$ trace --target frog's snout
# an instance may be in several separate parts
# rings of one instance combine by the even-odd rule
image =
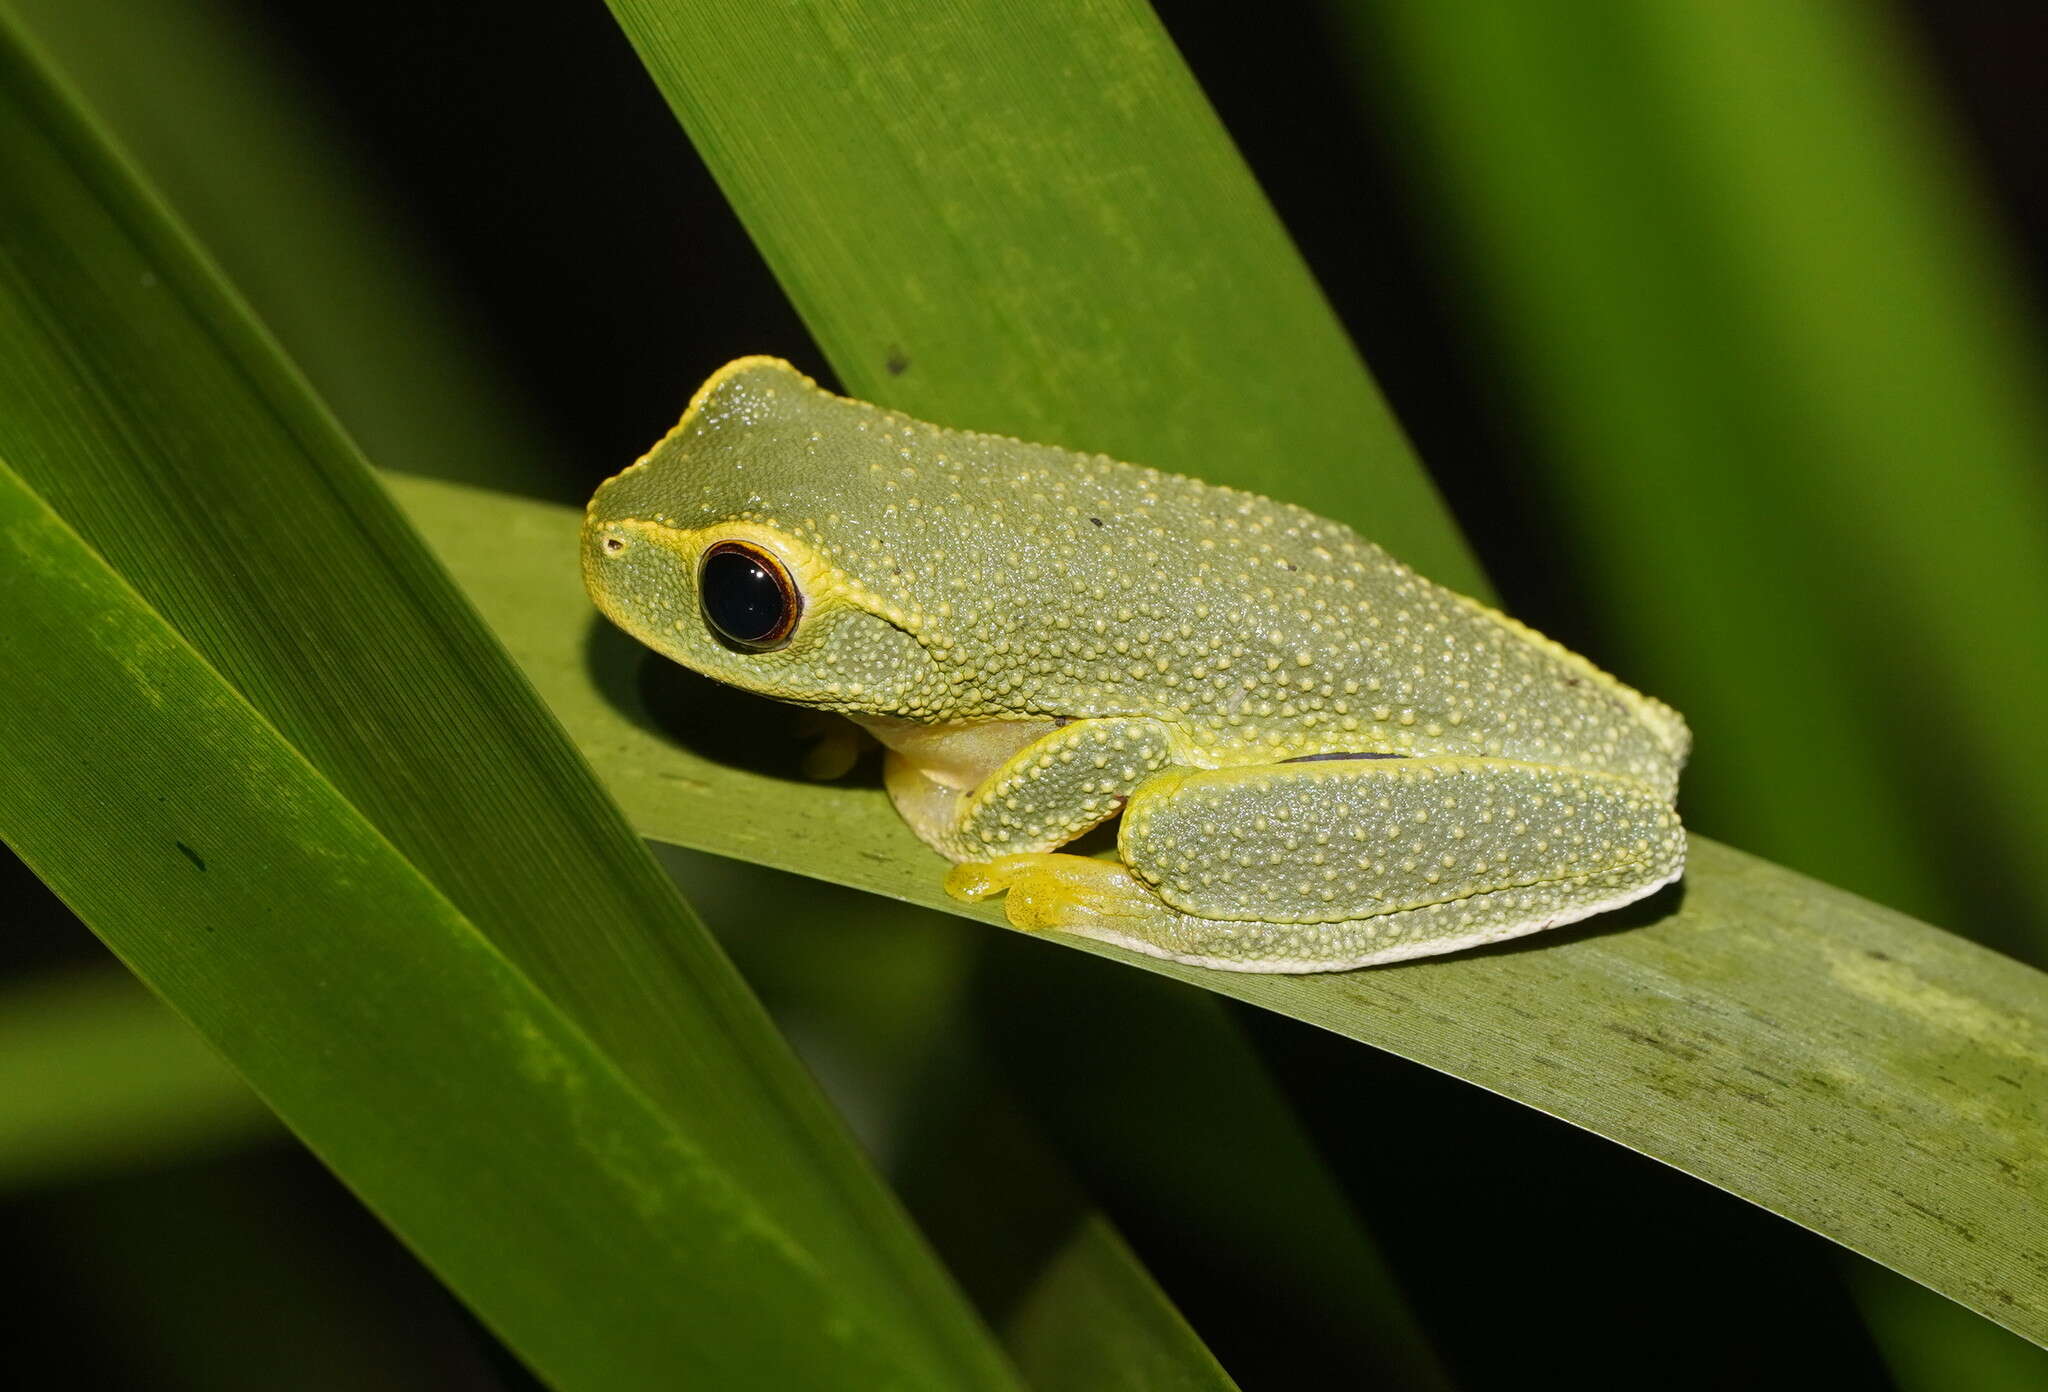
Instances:
[[[610,583],[620,568],[631,559],[635,547],[633,538],[615,524],[593,523],[586,526],[583,538],[581,563],[586,585],[595,595]]]
[[[636,567],[643,564],[657,563],[664,553],[680,555],[678,542],[662,526],[631,518],[593,519],[585,523],[582,538],[582,552],[586,572],[615,563],[621,566]]]
[[[586,587],[599,609],[633,633],[645,626],[636,620],[664,607],[657,601],[650,606],[648,597],[666,594],[680,584],[676,571],[679,558],[662,529],[636,518],[591,518],[586,521],[581,540],[581,566]]]
[[[595,595],[607,582],[607,578],[617,564],[627,562],[636,549],[636,540],[627,529],[614,520],[602,521],[592,518],[586,521],[581,538],[581,561],[586,583]]]

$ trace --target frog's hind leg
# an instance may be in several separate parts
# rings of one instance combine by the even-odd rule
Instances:
[[[1022,925],[1080,933],[1181,962],[1242,971],[1301,972],[1336,970],[1456,950],[1557,926],[1642,898],[1679,875],[1685,846],[1674,813],[1655,794],[1626,780],[1504,760],[1422,758],[1273,765],[1229,770],[1170,772],[1143,784],[1125,812],[1120,845],[1128,869],[1068,856],[1012,856],[982,868],[983,882],[955,890],[1010,890]]]

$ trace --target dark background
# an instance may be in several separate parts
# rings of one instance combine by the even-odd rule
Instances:
[[[561,442],[557,496],[578,498],[667,429],[697,381],[738,354],[773,351],[830,380],[825,365],[601,4],[491,6],[470,0],[242,1],[249,26],[268,35],[411,227],[457,292],[472,323]],[[1468,1388],[1522,1386],[1551,1372],[1585,1386],[1885,1388],[1891,1384],[1842,1285],[1838,1250],[1771,1216],[1610,1144],[1461,1084],[1293,1023],[1246,1012],[1244,1019],[1375,1231],[1457,1378]],[[1509,462],[1534,451],[1454,278],[1388,150],[1375,145],[1317,8],[1267,6],[1251,26],[1230,6],[1168,2],[1161,13],[1350,329],[1514,613],[1571,645],[1599,652],[1569,562],[1544,543],[1546,498]],[[62,1359],[68,1385],[122,1385],[147,1379],[101,1331],[108,1313],[78,1237],[192,1193],[240,1193],[294,1255],[375,1280],[411,1326],[390,1333],[437,1362],[447,1385],[520,1385],[524,1377],[311,1160],[277,1150],[0,1206],[0,1243],[45,1256],[9,1311],[18,1357]],[[1918,2],[1903,13],[2040,304],[2048,255],[2048,13],[2036,7]],[[1147,1225],[1142,1204],[1098,1175],[1102,1200],[1225,1363],[1247,1387],[1319,1386],[1344,1360],[1241,1288],[1226,1260]],[[19,929],[0,937],[0,966],[14,973],[102,955],[88,935],[14,866]],[[263,1290],[197,1283],[192,1300],[247,1300],[253,1326],[264,1322]],[[546,102],[502,100],[507,86],[554,93]]]

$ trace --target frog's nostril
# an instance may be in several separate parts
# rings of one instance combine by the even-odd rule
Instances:
[[[602,544],[604,551],[609,554],[617,554],[626,549],[626,543],[624,539],[616,536],[605,537]]]

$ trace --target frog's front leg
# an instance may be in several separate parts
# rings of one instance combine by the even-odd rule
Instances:
[[[954,870],[948,889],[970,899],[1008,890],[1014,923],[1091,935],[1172,960],[1237,970],[1287,972],[1337,970],[1460,949],[1567,923],[1638,899],[1678,877],[1685,845],[1675,814],[1653,791],[1621,778],[1503,760],[1446,757],[1294,763],[1209,771],[1175,769],[1145,783],[1129,800],[1120,838],[1124,867],[1067,855],[1019,855]]]
[[[1048,850],[1071,840],[1116,815],[1136,788],[1169,766],[1174,752],[1169,727],[1154,719],[1121,717],[1080,720],[1049,731],[1002,761],[978,786],[962,792],[922,772],[916,762],[893,752],[885,764],[885,782],[900,813],[926,843],[955,861],[978,862],[1013,853]]]

